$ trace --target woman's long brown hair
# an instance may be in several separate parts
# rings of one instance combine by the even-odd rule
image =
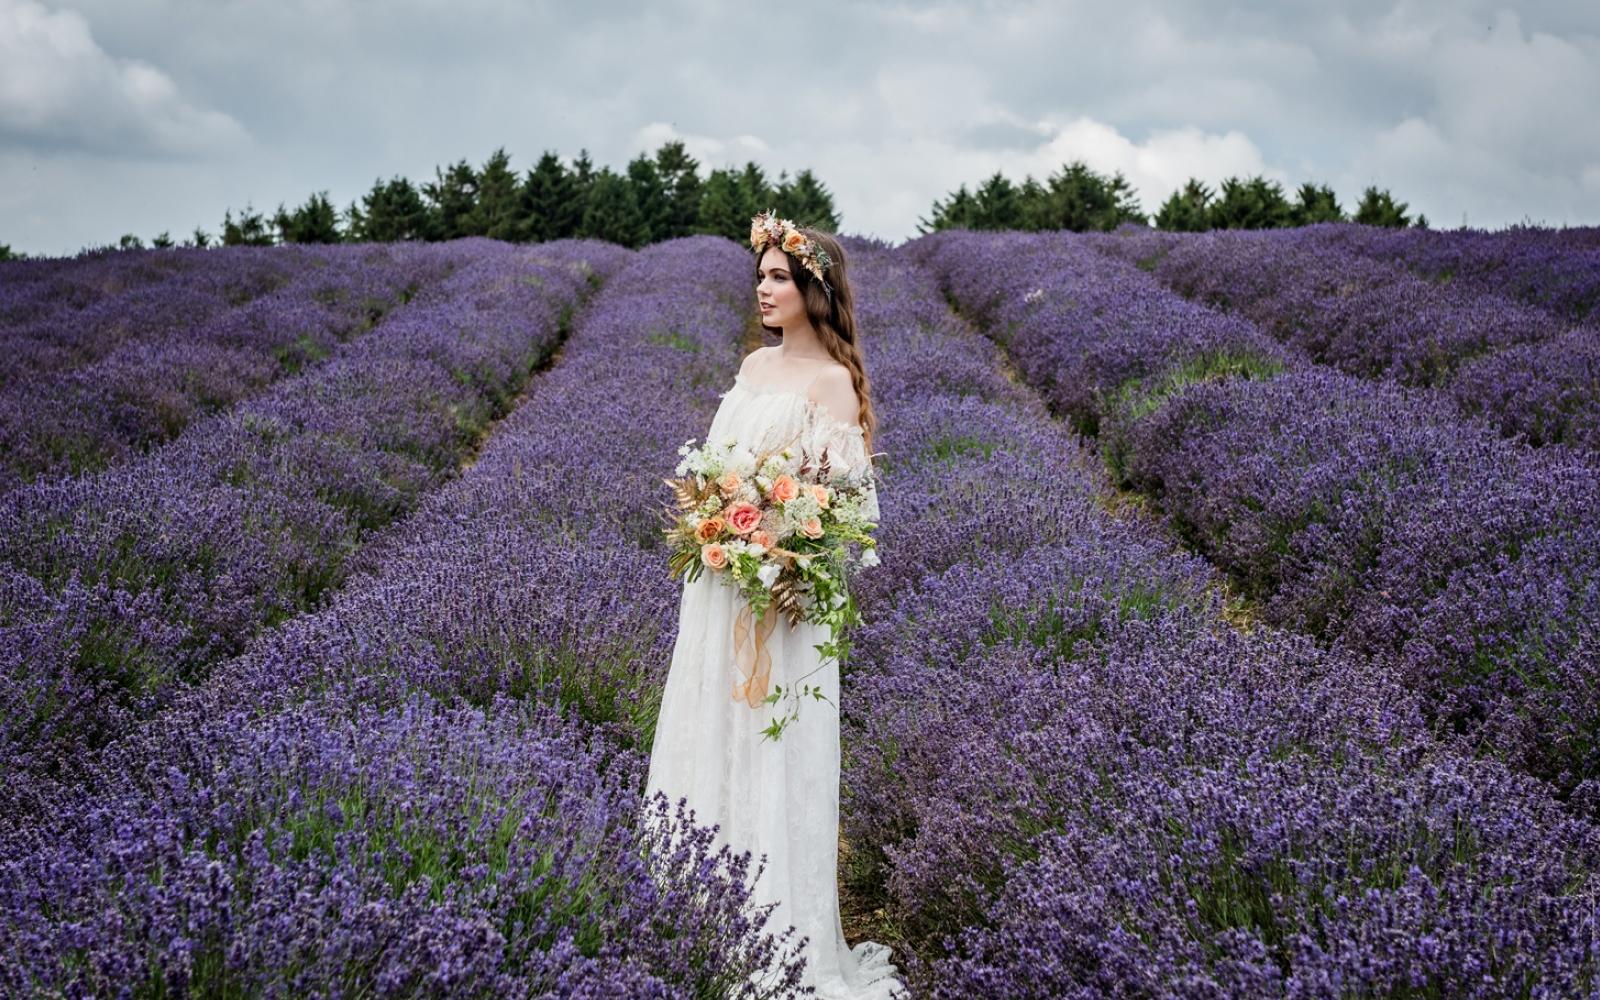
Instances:
[[[844,251],[834,236],[808,227],[796,227],[812,244],[825,250],[831,262],[824,275],[832,291],[831,298],[812,273],[792,254],[785,251],[790,273],[799,286],[809,321],[829,355],[848,369],[859,401],[858,418],[868,455],[872,455],[876,421],[871,401],[871,386],[858,340],[853,308],[853,298]],[[781,335],[781,328],[763,325],[763,330]]]

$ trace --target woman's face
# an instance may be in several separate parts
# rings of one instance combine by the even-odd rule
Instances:
[[[758,262],[756,292],[763,325],[771,327],[786,327],[795,322],[804,320],[805,312],[802,296],[791,272],[788,256],[778,247],[768,247]]]

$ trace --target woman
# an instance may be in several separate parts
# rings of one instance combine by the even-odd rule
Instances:
[[[752,890],[755,905],[775,904],[766,926],[779,932],[792,924],[806,940],[804,982],[823,998],[885,998],[905,995],[886,945],[864,941],[851,950],[844,939],[837,894],[839,766],[839,663],[814,648],[828,639],[827,627],[804,621],[793,627],[770,610],[761,651],[750,656],[747,630],[736,651],[736,624],[743,596],[705,572],[684,587],[680,605],[679,628],[655,734],[645,795],[661,791],[673,802],[684,796],[701,826],[719,825],[718,840],[766,862]],[[843,250],[832,236],[776,218],[770,211],[754,218],[750,241],[757,255],[756,290],[764,328],[781,336],[781,344],[748,354],[714,417],[706,440],[732,438],[757,455],[797,441],[854,465],[869,462],[874,418],[857,338]],[[763,736],[777,709],[763,698],[769,687],[819,687],[824,701],[806,697],[796,719],[784,723],[780,740]],[[876,521],[876,495],[865,506]]]

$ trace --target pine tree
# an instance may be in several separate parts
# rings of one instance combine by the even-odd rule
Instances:
[[[173,247],[174,243],[168,231],[164,230],[152,239],[151,246],[160,249],[164,249]]]
[[[271,245],[273,241],[263,216],[248,203],[237,223],[232,220],[231,209],[225,210],[221,239],[222,245]]]
[[[670,229],[672,208],[665,185],[657,169],[654,159],[642,152],[627,165],[627,178],[646,235],[644,241],[646,245],[667,238]]]
[[[1394,228],[1406,228],[1409,224],[1405,202],[1396,203],[1386,188],[1381,191],[1374,186],[1368,186],[1364,191],[1352,221],[1360,224]]]
[[[467,220],[477,201],[479,177],[464,157],[443,172],[436,166],[436,180],[423,185],[423,192],[428,201],[433,217],[432,229],[439,240],[450,240],[470,235]]]
[[[977,190],[972,228],[991,230],[1020,229],[1024,220],[1020,193],[1013,183],[997,171]]]
[[[917,225],[919,234],[954,228],[977,228],[972,224],[976,211],[976,200],[964,183],[944,201],[936,198],[931,209],[929,218],[919,218]]]
[[[341,242],[341,235],[337,226],[336,212],[326,192],[314,193],[306,203],[295,210],[292,214],[286,213],[282,204],[278,206],[273,219],[281,242],[330,244]]]
[[[669,206],[664,238],[675,238],[689,235],[695,232],[703,183],[698,175],[698,162],[688,155],[682,141],[674,140],[663,144],[656,154],[656,167],[667,195]]]
[[[615,173],[607,166],[594,176],[579,235],[584,237],[604,240],[631,248],[643,247],[648,237],[648,229],[634,197],[634,190],[626,178]]]
[[[1307,181],[1301,185],[1297,192],[1296,201],[1291,210],[1292,224],[1298,226],[1329,222],[1343,222],[1347,219],[1333,190],[1327,185],[1317,185]]]
[[[1259,175],[1245,180],[1230,176],[1222,182],[1220,196],[1212,203],[1210,211],[1210,227],[1222,229],[1254,229],[1287,227],[1293,225],[1292,209],[1279,183]]]
[[[517,174],[509,168],[509,157],[502,147],[492,154],[478,174],[476,202],[466,218],[465,227],[471,233],[509,242],[522,242],[529,228],[522,214],[521,196]]]
[[[1119,170],[1110,179],[1090,169],[1082,160],[1074,160],[1050,178],[1048,185],[1046,209],[1036,215],[1042,223],[1040,228],[1064,229],[1081,232],[1094,230],[1109,231],[1124,222],[1146,223],[1145,217],[1138,205],[1131,187]]]
[[[1207,185],[1191,177],[1181,189],[1173,192],[1157,213],[1155,223],[1158,229],[1180,232],[1200,232],[1210,228],[1210,205],[1213,193]]]
[[[767,179],[763,169],[753,161],[748,161],[737,178],[744,220],[733,239],[747,240],[750,218],[774,206],[776,192]]]
[[[356,226],[357,238],[363,241],[385,242],[430,239],[431,216],[418,190],[408,179],[397,175],[388,182],[378,181],[363,199],[363,211],[351,214]]]
[[[522,188],[523,213],[530,223],[529,237],[536,242],[573,237],[582,224],[583,202],[576,194],[577,182],[567,171],[555,153],[546,150],[541,156],[535,167],[529,170]]]
[[[703,187],[696,226],[696,232],[723,236],[742,243],[748,240],[751,216],[756,213],[748,211],[738,175],[727,169],[719,168],[712,170]]]
[[[799,171],[792,182],[786,181],[781,172],[779,183],[774,193],[775,206],[780,216],[791,219],[800,224],[835,233],[839,231],[841,223],[833,202],[833,197],[808,167]]]

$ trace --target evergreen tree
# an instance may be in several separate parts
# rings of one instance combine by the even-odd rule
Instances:
[[[581,226],[584,204],[576,194],[577,182],[553,152],[545,151],[535,167],[529,170],[522,188],[523,213],[530,223],[529,238],[539,242],[575,236]]]
[[[1386,188],[1381,191],[1374,186],[1367,186],[1355,213],[1353,221],[1360,224],[1395,228],[1406,228],[1409,223],[1405,202],[1396,203]]]
[[[286,213],[282,204],[278,206],[273,219],[281,242],[330,244],[341,242],[341,236],[337,224],[336,211],[328,197],[327,191],[314,193],[306,203],[295,210],[292,214]]]
[[[168,231],[164,230],[153,238],[151,242],[152,247],[160,249],[165,249],[173,247],[174,243]]]
[[[471,235],[467,221],[476,204],[478,193],[478,176],[464,157],[444,171],[436,167],[436,180],[423,184],[423,191],[433,216],[432,229],[437,239],[450,240]]]
[[[523,215],[522,198],[517,174],[510,169],[508,155],[502,147],[492,154],[478,174],[476,202],[466,218],[466,230],[471,233],[509,242],[522,242],[529,228]]]
[[[698,162],[688,155],[682,141],[674,140],[663,144],[656,154],[656,168],[667,196],[669,207],[663,239],[690,235],[696,231],[702,187],[702,182],[698,175]]]
[[[633,188],[626,178],[613,172],[609,167],[604,167],[594,176],[579,235],[584,237],[604,240],[631,248],[643,247],[650,232],[635,200]]]
[[[581,148],[579,155],[573,162],[571,173],[573,181],[573,194],[579,210],[579,221],[576,226],[581,230],[581,215],[587,204],[596,175],[593,165],[586,148]]]
[[[972,224],[976,213],[976,200],[964,183],[945,200],[935,199],[928,219],[919,218],[917,225],[919,234],[954,228],[977,228]]]
[[[254,210],[248,202],[237,223],[232,220],[231,209],[225,211],[221,240],[222,245],[271,245],[273,240],[262,214]]]
[[[15,252],[6,244],[0,244],[0,261],[8,261],[25,259],[25,255]]]
[[[775,206],[780,216],[791,219],[800,224],[835,233],[839,231],[841,223],[833,202],[833,197],[808,167],[800,171],[791,182],[785,179],[785,173],[780,173],[779,183],[774,194]]]
[[[971,227],[976,229],[995,230],[1021,229],[1024,220],[1020,193],[1013,183],[997,171],[977,190]]]
[[[416,187],[407,178],[396,176],[387,182],[377,181],[372,189],[363,199],[362,210],[352,212],[352,222],[359,240],[366,241],[386,242],[429,239],[431,219],[429,211]]]
[[[1137,202],[1133,190],[1119,170],[1109,179],[1091,169],[1082,160],[1075,160],[1051,177],[1046,194],[1046,208],[1035,216],[1042,222],[1040,228],[1064,229],[1081,232],[1094,230],[1109,231],[1124,222],[1146,223],[1146,219]]]
[[[1259,175],[1245,181],[1231,176],[1222,182],[1220,195],[1210,208],[1210,228],[1233,229],[1253,229],[1286,227],[1293,224],[1292,209],[1279,183]]]
[[[197,225],[189,240],[185,242],[185,246],[191,246],[199,248],[206,248],[210,247],[212,243],[212,239],[211,235]]]
[[[748,210],[739,176],[729,169],[718,168],[712,170],[703,187],[696,226],[696,232],[724,236],[742,243],[747,241],[753,212]]]
[[[670,229],[672,208],[664,182],[652,157],[641,153],[627,165],[627,179],[645,234],[644,243],[648,244],[666,238]]]
[[[121,236],[116,249],[122,250],[137,249],[144,249],[144,243],[136,234],[128,233]]]
[[[1191,177],[1181,189],[1173,192],[1158,212],[1155,219],[1156,227],[1161,230],[1181,232],[1199,232],[1210,228],[1210,205],[1213,193],[1207,185]]]
[[[1055,220],[1051,209],[1049,193],[1043,185],[1029,174],[1025,176],[1018,192],[1022,215],[1022,221],[1018,228],[1027,231],[1040,231],[1054,228]]]
[[[770,208],[775,208],[776,192],[767,179],[763,169],[753,161],[748,161],[738,176],[738,187],[743,206],[744,221],[735,239],[748,241],[749,224],[752,217]]]
[[[1297,192],[1296,201],[1291,210],[1292,225],[1299,226],[1327,222],[1343,222],[1347,219],[1331,187],[1307,182],[1301,185]]]

